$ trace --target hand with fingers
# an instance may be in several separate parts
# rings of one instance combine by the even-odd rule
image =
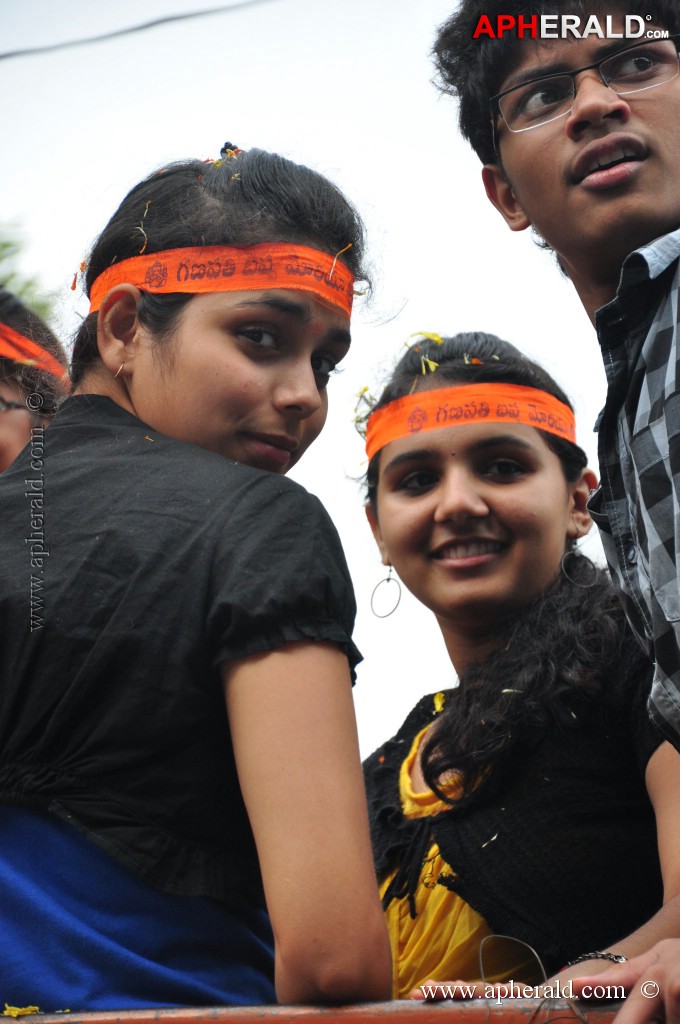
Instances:
[[[585,976],[573,979],[573,993],[581,999],[600,998],[602,987],[621,986],[628,995],[625,1002],[615,1019],[615,1024],[647,1024],[654,1021],[664,1021],[668,1024],[680,1024],[680,938],[663,940],[644,953],[624,963],[616,965],[592,977]]]

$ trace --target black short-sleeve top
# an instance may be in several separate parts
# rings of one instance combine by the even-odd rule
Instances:
[[[352,668],[360,657],[351,640],[356,604],[342,548],[333,524],[317,499],[293,482],[160,435],[105,397],[88,395],[69,399],[44,435],[37,435],[0,481],[0,802],[48,808],[72,823],[144,879],[168,892],[212,896],[231,906],[262,901],[259,866],[236,774],[219,671],[220,664],[303,640],[331,642],[345,650]]]

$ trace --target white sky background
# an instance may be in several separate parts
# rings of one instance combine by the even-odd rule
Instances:
[[[330,386],[331,411],[325,431],[292,475],[322,499],[339,528],[355,583],[359,611],[356,640],[365,657],[354,693],[364,756],[395,731],[419,696],[453,684],[453,673],[433,617],[406,593],[392,618],[377,620],[370,612],[371,591],[384,574],[365,519],[357,479],[364,470],[363,447],[352,425],[356,392],[366,384],[375,392],[414,331],[488,330],[515,343],[554,374],[575,403],[580,442],[597,467],[594,420],[604,400],[605,380],[594,333],[571,286],[527,233],[513,235],[483,195],[478,157],[457,135],[455,104],[434,89],[429,52],[437,27],[451,11],[455,0],[271,0],[90,45],[0,61],[4,145],[0,171],[0,226],[15,225],[24,244],[21,269],[58,294],[55,330],[68,341],[88,307],[81,293],[69,290],[74,271],[128,189],[162,163],[185,157],[217,157],[223,142],[273,150],[327,174],[349,195],[366,220],[376,288],[371,304],[355,306],[352,352]],[[173,14],[222,6],[214,0],[59,0],[0,0],[0,52],[87,37]],[[599,558],[598,541],[588,545]]]

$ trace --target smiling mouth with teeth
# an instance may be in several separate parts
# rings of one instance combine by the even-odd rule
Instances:
[[[585,172],[583,178],[587,177],[591,174],[601,170],[605,170],[624,162],[631,161],[639,162],[640,158],[636,153],[631,150],[624,147],[609,154],[607,158],[595,159]]]
[[[465,542],[453,543],[435,553],[433,557],[438,560],[449,559],[457,559],[495,553],[497,553],[502,550],[503,546],[500,542],[488,540],[483,541],[482,540]]]

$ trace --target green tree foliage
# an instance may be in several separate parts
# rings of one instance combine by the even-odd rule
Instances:
[[[32,309],[45,320],[49,322],[53,315],[54,311],[53,305],[54,297],[43,289],[36,277],[27,277],[20,272],[17,267],[18,258],[21,251],[21,243],[13,232],[6,227],[1,227],[0,232],[0,284],[15,293],[26,305]]]

